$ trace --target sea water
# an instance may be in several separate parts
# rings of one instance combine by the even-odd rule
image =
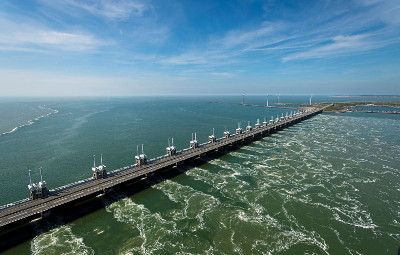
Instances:
[[[207,158],[198,166],[183,166],[179,169],[182,173],[174,178],[145,180],[151,187],[129,197],[115,192],[101,198],[104,208],[66,224],[60,219],[56,227],[4,252],[6,254],[59,254],[63,253],[92,254],[315,254],[396,254],[400,239],[399,169],[400,137],[400,119],[398,115],[380,114],[346,113],[342,114],[322,114],[217,158]],[[164,155],[169,137],[174,137],[175,146],[179,149],[188,148],[192,132],[196,132],[199,143],[206,142],[214,127],[217,138],[227,129],[234,133],[239,121],[244,129],[249,120],[253,126],[257,119],[276,117],[291,110],[286,109],[247,107],[236,104],[215,104],[210,101],[241,101],[241,97],[138,97],[138,98],[54,99],[9,101],[1,104],[2,119],[0,141],[0,204],[4,205],[28,197],[28,169],[32,169],[35,183],[39,180],[38,168],[43,167],[44,176],[50,189],[91,177],[92,155],[103,153],[104,163],[110,170],[133,164],[136,146],[143,143],[148,158]],[[308,97],[282,97],[280,102],[307,103]],[[265,104],[265,97],[245,97],[248,103]],[[313,101],[340,101],[340,98],[314,97]]]

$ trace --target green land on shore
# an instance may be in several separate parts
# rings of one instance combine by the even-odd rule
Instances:
[[[328,107],[323,110],[324,113],[341,113],[351,111],[350,108],[358,106],[368,106],[383,107],[387,107],[400,108],[400,101],[362,101],[364,102],[356,101],[350,101],[348,102],[338,102],[332,103],[319,103],[313,104],[313,106],[321,108],[322,107],[332,104],[332,105]]]

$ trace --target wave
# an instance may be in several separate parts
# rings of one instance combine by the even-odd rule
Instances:
[[[260,157],[246,153],[239,152],[233,151],[234,152],[230,152],[228,155],[244,159],[248,159],[250,160],[257,159]]]
[[[192,232],[198,229],[204,228],[204,215],[220,204],[220,202],[217,198],[213,196],[194,189],[192,187],[183,185],[169,180],[165,180],[153,187],[161,191],[172,201],[178,204],[182,205],[182,209],[174,210],[173,216],[174,220],[184,219],[193,219],[198,221],[198,225],[193,225],[191,228]]]
[[[131,237],[121,245],[118,254],[159,254],[180,253],[189,254],[194,249],[198,252],[207,250],[212,251],[213,249],[210,244],[203,244],[196,235],[186,231],[181,231],[178,220],[171,220],[167,219],[157,212],[152,212],[143,205],[134,202],[131,198],[116,194],[120,200],[112,203],[106,206],[106,211],[113,214],[113,216],[117,221],[125,223],[133,227],[137,232],[137,234],[131,234]]]
[[[218,204],[213,210],[209,212],[208,218],[212,217],[218,224],[209,221],[205,223],[207,228],[211,230],[217,236],[230,236],[230,242],[223,241],[218,238],[214,239],[214,246],[216,251],[229,254],[230,253],[242,254],[249,250],[248,245],[253,253],[265,254],[266,250],[273,253],[284,250],[290,246],[300,242],[316,245],[323,250],[327,251],[327,246],[324,240],[311,231],[297,230],[292,229],[286,230],[284,225],[276,218],[269,214],[267,210],[258,199],[269,192],[249,189],[249,187],[242,189],[240,180],[233,177],[222,176],[202,168],[197,167],[185,172],[188,176],[204,182],[219,190],[224,197],[228,198],[232,202]],[[238,200],[244,203],[246,207],[237,203]],[[242,239],[248,240],[243,244]],[[230,185],[229,192],[226,188]],[[262,238],[268,236],[267,240]],[[297,239],[300,235],[302,239]],[[282,243],[282,239],[287,241]],[[176,195],[175,191],[172,195]]]
[[[89,247],[83,242],[83,238],[78,237],[72,233],[71,227],[67,225],[63,225],[48,232],[38,235],[31,242],[31,253],[35,255],[46,254],[94,254],[94,250]]]
[[[57,113],[58,113],[58,110],[53,109],[45,107],[46,106],[38,106],[38,108],[45,110],[49,110],[50,112],[48,113],[35,118],[27,121],[27,123],[20,125],[16,127],[15,127],[9,131],[1,133],[0,132],[0,136],[3,135],[10,134],[15,132],[19,129],[23,127],[32,125],[33,124],[37,121],[41,119]]]

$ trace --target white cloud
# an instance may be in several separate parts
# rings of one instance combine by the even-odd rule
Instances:
[[[259,27],[255,28],[251,28],[236,30],[229,31],[222,39],[216,40],[216,44],[220,43],[224,48],[232,48],[238,46],[246,48],[251,48],[258,47],[273,43],[282,40],[280,35],[285,26],[280,22],[275,23],[269,22],[265,22]],[[279,39],[276,38],[279,37]]]
[[[80,21],[87,20],[89,13],[97,17],[88,17],[92,20],[105,19],[106,23],[99,25],[104,27],[98,30],[112,31],[116,28],[114,23],[110,25],[110,20],[117,22],[124,21],[118,25],[118,31],[121,36],[132,38],[132,44],[139,44],[143,43],[158,44],[165,42],[170,36],[170,31],[167,23],[159,24],[158,17],[155,13],[150,4],[141,0],[89,0],[85,1],[75,0],[62,0],[58,1],[48,0],[40,0],[45,6],[50,8],[41,11],[47,15],[55,19],[53,14],[54,10],[63,14],[70,15]],[[83,25],[80,22],[79,26]],[[71,24],[67,24],[69,27]]]
[[[355,6],[346,13],[330,19],[326,19],[318,23],[307,21],[313,26],[307,26],[303,27],[303,31],[307,31],[302,35],[297,33],[297,41],[303,41],[308,37],[314,40],[313,44],[306,47],[294,47],[289,54],[282,58],[283,62],[294,60],[320,58],[329,58],[341,56],[351,56],[357,54],[362,54],[375,49],[383,48],[391,44],[399,43],[400,39],[400,5],[390,0],[354,0]],[[287,44],[292,46],[292,43]]]
[[[93,50],[106,43],[91,35],[82,33],[57,31],[46,27],[33,21],[29,22],[29,20],[13,20],[5,18],[0,18],[0,28],[2,32],[0,35],[0,50],[29,51],[35,52],[56,50],[61,51],[84,51]]]
[[[371,40],[365,35],[354,35],[352,36],[337,36],[332,39],[332,42],[326,45],[315,47],[309,50],[297,53],[291,54],[281,59],[285,62],[292,60],[305,59],[330,57],[356,54],[360,52],[364,52],[373,49],[381,47],[382,45]]]
[[[210,73],[210,75],[223,78],[234,77],[235,75],[235,74],[227,72],[214,72]]]
[[[128,18],[132,16],[140,16],[149,8],[144,3],[140,1],[124,0],[115,0],[111,1],[107,0],[88,0],[84,1],[70,0],[62,0],[58,1],[48,0],[42,0],[42,2],[46,4],[57,8],[62,9],[66,6],[77,8],[89,12],[94,15],[109,19],[118,20],[123,20]]]
[[[207,59],[203,56],[196,53],[195,52],[191,53],[188,52],[180,55],[164,58],[160,59],[160,61],[161,63],[177,65],[194,64],[203,64],[207,63]]]
[[[201,49],[199,48],[187,49],[179,54],[167,57],[159,57],[159,62],[164,64],[179,65],[225,65],[233,63],[237,63],[240,56],[244,56],[248,52],[253,51],[260,47],[280,42],[289,39],[281,33],[284,27],[283,23],[279,22],[277,23],[266,22],[255,28],[246,28],[231,30],[221,36],[214,36],[209,39],[206,47]]]
[[[330,4],[326,9],[318,9],[320,15],[299,17],[296,22],[288,23],[278,20],[274,22],[264,22],[260,27],[256,27],[248,30],[238,30],[229,32],[221,41],[223,42],[221,49],[229,50],[229,46],[240,54],[231,56],[244,55],[249,52],[256,51],[265,52],[266,56],[273,57],[274,52],[282,55],[286,53],[286,56],[282,58],[283,62],[298,59],[327,58],[364,53],[368,51],[385,47],[391,44],[399,43],[400,39],[400,5],[391,0],[356,0],[357,6],[349,9],[351,5],[339,5],[336,9],[332,9]],[[312,13],[311,10],[306,13]],[[330,41],[327,45],[326,41]]]

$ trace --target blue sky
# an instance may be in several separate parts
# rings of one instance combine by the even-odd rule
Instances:
[[[327,0],[271,1],[239,0],[224,1],[212,0],[196,1],[87,0],[31,0],[0,0],[0,87],[2,96],[114,96],[204,94],[278,94],[400,94],[400,2],[396,0]]]

